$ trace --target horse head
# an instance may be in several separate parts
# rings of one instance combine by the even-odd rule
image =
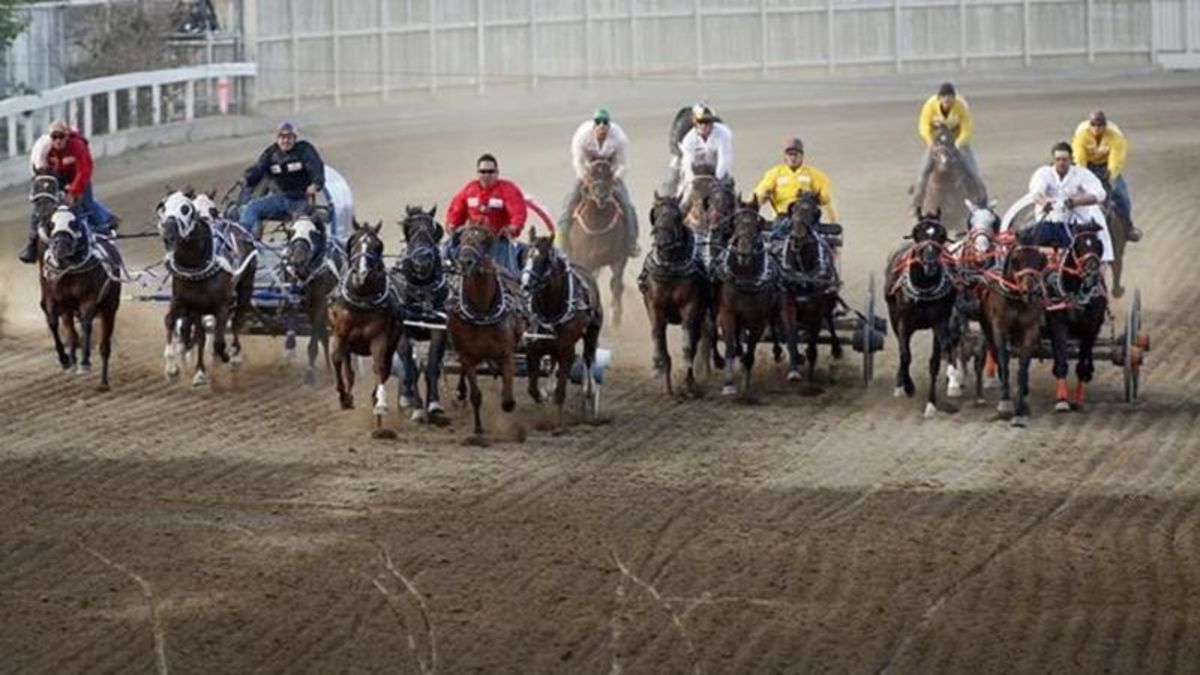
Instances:
[[[83,225],[68,206],[59,206],[51,217],[49,225],[49,245],[47,249],[47,261],[51,266],[60,267],[78,259],[85,253],[90,246],[89,239]]]
[[[553,244],[553,236],[537,236],[535,229],[530,227],[530,245],[525,257],[521,279],[522,288],[529,293],[534,293],[547,285],[553,278],[560,277],[566,270],[566,263]]]
[[[1094,282],[1099,280],[1101,275],[1101,265],[1104,249],[1102,241],[1099,236],[1100,226],[1093,222],[1075,226],[1069,256],[1073,275],[1077,275],[1081,280]]]
[[[495,234],[489,229],[480,225],[472,224],[456,231],[457,245],[456,261],[459,269],[464,276],[469,276],[479,273],[491,272],[494,268],[491,256],[491,252],[496,239]]]
[[[441,258],[438,245],[444,234],[443,226],[436,222],[436,205],[427,211],[419,207],[407,206],[405,216],[401,222],[406,248],[405,255],[400,264],[401,271],[408,279],[421,283],[428,283],[441,271]]]
[[[756,258],[760,257],[764,248],[762,232],[763,220],[759,212],[757,202],[752,199],[748,201],[743,201],[739,198],[732,219],[732,231],[729,241],[729,251],[738,266],[744,268],[752,264]]]
[[[599,208],[607,206],[613,200],[615,177],[611,162],[603,159],[595,159],[588,163],[587,172],[583,181],[584,195]]]
[[[940,268],[948,239],[948,233],[941,221],[941,214],[940,209],[931,214],[918,212],[918,217],[910,236],[914,243],[913,246],[916,259],[926,275],[932,275]]]
[[[172,191],[156,206],[157,224],[166,251],[175,251],[182,243],[207,237],[210,231],[206,223],[199,218],[191,196],[182,191]]]
[[[954,130],[943,124],[937,124],[934,128],[932,145],[930,150],[934,165],[935,171],[942,172],[951,170],[959,160],[959,154],[956,142],[956,134]]]
[[[985,203],[976,203],[967,198],[964,203],[968,213],[967,222],[967,238],[962,251],[962,256],[965,261],[971,264],[977,264],[983,261],[990,253],[995,245],[995,241],[1000,229],[1000,219],[994,209],[996,205],[995,199]]]
[[[653,205],[650,211],[651,233],[654,248],[658,255],[669,259],[671,254],[687,246],[689,237],[684,224],[684,215],[678,197],[662,196],[655,192]]]
[[[40,224],[47,224],[62,202],[62,192],[59,179],[52,173],[40,172],[33,177],[31,183],[29,200]]]
[[[285,274],[299,281],[305,281],[321,264],[327,251],[327,232],[324,224],[318,219],[305,215],[297,216],[287,227],[288,238],[283,258]]]
[[[728,185],[717,183],[703,201],[703,215],[701,221],[701,229],[707,232],[718,240],[727,240],[731,232],[732,218],[738,206],[738,197]]]
[[[220,219],[221,213],[216,201],[216,190],[206,193],[202,192],[195,195],[192,199],[193,206],[195,210],[196,217],[209,221],[210,223]]]
[[[1004,276],[1027,302],[1032,302],[1046,297],[1045,274],[1048,264],[1048,259],[1045,253],[1038,247],[1021,240],[1019,244],[1011,248],[1008,253],[1005,265]]]
[[[791,228],[790,235],[799,240],[805,240],[811,237],[815,231],[822,215],[818,198],[814,193],[805,192],[800,194],[798,198],[791,203],[788,208],[788,216]]]
[[[347,244],[348,266],[346,289],[357,296],[369,296],[375,294],[386,276],[383,258],[384,245],[381,236],[382,220],[373,225],[355,220],[353,224],[353,231]]]

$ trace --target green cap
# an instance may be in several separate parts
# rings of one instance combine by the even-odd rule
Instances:
[[[607,123],[611,121],[610,114],[606,108],[601,107],[597,108],[593,116],[593,121],[598,123],[603,122]]]

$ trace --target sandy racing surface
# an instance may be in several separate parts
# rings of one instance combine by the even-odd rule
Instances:
[[[1190,80],[1179,87],[1110,95],[1103,106],[1132,139],[1128,178],[1146,240],[1129,248],[1123,316],[1134,287],[1141,288],[1153,344],[1138,405],[1123,404],[1119,368],[1101,362],[1086,413],[1054,416],[1049,363],[1035,365],[1032,426],[1020,431],[994,419],[994,401],[923,421],[921,400],[891,399],[896,347],[891,335],[872,388],[859,386],[858,355],[849,351],[819,395],[802,397],[764,357],[761,405],[723,401],[714,377],[703,401],[672,401],[650,373],[648,334],[631,272],[625,325],[602,338],[616,356],[603,397],[611,424],[574,427],[562,438],[538,429],[546,417],[518,386],[518,412],[502,418],[494,384],[484,390],[492,447],[464,448],[469,410],[454,408],[449,429],[424,428],[392,414],[399,441],[370,441],[369,387],[357,384],[358,410],[341,413],[326,371],[312,390],[301,386],[301,368],[283,362],[280,341],[251,337],[245,370],[217,366],[211,390],[162,378],[161,306],[122,304],[111,394],[96,393],[96,378],[60,374],[36,307],[33,269],[12,263],[26,219],[22,194],[4,200],[0,355],[0,672],[871,672],[963,672],[982,663],[989,672],[1193,672],[1200,660],[1200,441],[1195,440],[1200,386],[1200,283],[1194,267],[1200,253],[1199,88]],[[910,224],[905,193],[919,154],[914,120],[925,89],[914,89],[911,101],[810,108],[794,104],[739,109],[733,96],[712,100],[737,134],[736,174],[743,189],[776,159],[785,136],[803,134],[810,162],[831,174],[847,231],[843,265],[850,304],[861,304],[867,279]],[[575,123],[505,116],[492,125],[448,119],[426,130],[398,123],[313,131],[314,142],[355,188],[361,217],[387,220],[390,247],[400,241],[395,222],[405,202],[444,205],[485,148],[499,155],[503,173],[555,206],[569,183],[567,141]],[[977,118],[976,156],[1002,208],[1021,193],[1031,171],[1095,104],[1096,95],[977,97],[968,90]],[[98,192],[137,229],[169,182],[224,187],[268,140],[244,140],[127,156],[104,166]],[[633,197],[643,209],[666,161],[664,138],[673,107],[616,115],[633,137]],[[923,393],[929,334],[917,338],[914,377]],[[128,257],[145,264],[158,253],[153,241],[126,246]]]

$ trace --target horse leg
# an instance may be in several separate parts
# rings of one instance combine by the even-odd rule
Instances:
[[[683,335],[683,356],[686,366],[685,384],[689,395],[698,396],[699,392],[695,377],[695,365],[696,357],[705,319],[701,314],[701,308],[695,302],[685,314],[685,319],[681,324]]]
[[[166,344],[164,350],[164,373],[168,380],[173,379],[178,376],[180,371],[179,362],[179,338],[176,328],[176,320],[180,312],[178,307],[172,300],[164,320],[166,335]]]
[[[225,333],[229,317],[229,311],[225,306],[221,306],[214,314],[213,347],[213,352],[216,357],[219,357],[222,362],[230,363],[230,356],[226,341]],[[197,324],[201,332],[205,332],[203,328],[202,316]]]
[[[797,381],[801,379],[800,366],[800,357],[798,349],[798,324],[797,309],[794,303],[789,301],[784,304],[782,323],[789,359],[789,370],[787,376],[788,381]]]
[[[381,435],[383,418],[388,412],[389,408],[386,390],[386,383],[391,373],[392,360],[394,351],[388,340],[386,335],[380,335],[375,337],[370,346],[373,368],[376,379],[376,385],[373,395],[373,413],[375,417],[377,435]]]
[[[815,376],[818,354],[818,343],[821,326],[821,317],[818,314],[814,317],[809,317],[806,332],[806,350],[807,380],[810,385],[815,384]]]
[[[599,412],[596,402],[596,384],[593,372],[597,354],[600,325],[597,321],[589,325],[584,334],[584,340],[582,356],[584,372],[583,371],[584,392],[585,400],[591,403],[590,413],[594,418]]]
[[[475,370],[475,364],[463,362],[463,377],[469,385],[470,391],[470,401],[473,409],[474,427],[473,437],[470,441],[477,444],[483,444],[483,429],[481,419],[481,414],[482,394],[477,381],[477,376]]]
[[[831,337],[831,354],[833,359],[840,360],[843,358],[844,354],[843,348],[839,337],[836,330],[836,321],[833,308],[831,306],[825,314],[825,320],[827,328]]]
[[[324,331],[325,327],[321,325],[319,317],[310,317],[311,334],[307,349],[308,360],[304,376],[304,385],[311,386],[315,384],[315,364],[320,351],[321,343],[325,340]]]
[[[977,343],[974,348],[973,352],[972,360],[974,368],[975,382],[975,398],[977,403],[982,403],[984,399],[983,391],[984,383],[985,362],[990,358],[990,352],[987,339],[982,335],[977,338]]]
[[[344,341],[335,335],[331,342],[331,356],[340,406],[344,410],[353,409],[353,400],[351,392],[353,386],[354,376],[347,347]]]
[[[445,331],[432,331],[426,365],[426,395],[428,415],[432,419],[436,420],[444,415],[445,411],[441,403],[439,390],[442,373],[442,368],[447,340],[447,335]]]
[[[1013,415],[1014,409],[1011,398],[1010,377],[1010,352],[1006,330],[1002,327],[996,334],[996,357],[1000,388],[1000,399],[996,410],[1002,415]]]
[[[417,384],[419,376],[419,365],[414,355],[413,341],[407,335],[401,338],[398,349],[404,372],[399,389],[399,409],[413,408],[412,419],[416,421],[423,421],[424,411]]]
[[[1018,398],[1015,413],[1011,421],[1013,427],[1023,427],[1027,425],[1030,412],[1028,401],[1029,385],[1029,372],[1032,359],[1032,349],[1023,346],[1019,351],[1018,360],[1018,389],[1017,394]],[[1037,331],[1036,326],[1033,331]]]
[[[541,366],[544,354],[543,350],[532,346],[527,349],[526,357],[527,365],[527,390],[530,397],[535,403],[540,404],[544,402],[545,398],[540,388]]]
[[[666,385],[668,396],[673,395],[672,378],[672,366],[667,344],[666,335],[667,323],[660,313],[656,312],[652,317],[652,338],[654,346],[653,369],[665,375]]]
[[[929,371],[930,379],[927,402],[924,413],[926,419],[934,417],[937,411],[936,402],[936,394],[942,357],[943,344],[949,344],[948,325],[944,322],[934,325],[932,332],[931,349],[929,364]]]
[[[53,339],[60,366],[65,371],[71,367],[71,362],[70,357],[66,350],[61,336],[59,314],[54,307],[43,303],[43,310],[47,323],[48,327]]]
[[[59,323],[66,335],[67,340],[70,366],[75,366],[78,364],[79,336],[75,326],[75,312],[68,311],[59,315]]]
[[[100,391],[108,391],[110,387],[109,382],[109,366],[112,347],[112,339],[115,328],[115,317],[117,309],[116,306],[101,312],[99,316],[100,324],[99,352],[102,360],[101,372]]]
[[[622,253],[621,259],[610,267],[611,275],[610,284],[613,312],[613,323],[614,327],[619,328],[622,320],[623,308],[622,304],[624,288],[624,271],[626,259]]]
[[[82,347],[82,359],[76,368],[76,374],[84,374],[90,371],[91,365],[91,353],[93,341],[93,332],[95,319],[98,307],[94,301],[81,308],[80,319],[83,334]]]
[[[504,412],[509,413],[514,412],[516,404],[514,394],[515,368],[515,354],[510,350],[507,355],[501,359],[501,380],[502,382],[501,407]],[[537,364],[531,364],[531,367],[536,367]]]
[[[735,359],[733,355],[737,353],[738,322],[734,310],[727,307],[718,313],[718,317],[724,338],[726,353],[730,357],[725,360],[722,396],[734,396],[738,393],[734,380]]]
[[[192,375],[192,387],[202,387],[209,383],[209,374],[204,365],[204,347],[209,338],[209,331],[204,329],[204,315],[196,314],[192,319],[194,330],[196,330],[196,375]],[[212,339],[215,345],[211,347],[216,351],[216,341],[225,339],[220,330],[222,323],[218,323]],[[216,316],[218,322],[227,317],[222,309]]]
[[[555,432],[560,434],[565,430],[564,417],[564,409],[569,375],[574,357],[574,348],[561,349],[556,359],[557,363],[556,384],[554,395],[554,400],[557,410],[557,420]]]
[[[742,356],[743,376],[744,400],[752,403],[755,399],[753,389],[753,372],[755,361],[757,345],[762,338],[765,328],[761,326],[754,326],[748,330],[744,347],[745,351]]]
[[[1091,325],[1080,340],[1080,354],[1076,369],[1077,381],[1074,395],[1073,408],[1077,410],[1083,410],[1085,394],[1084,395],[1085,384],[1091,382],[1094,374],[1094,360],[1093,355],[1094,347],[1103,319],[1102,311],[1093,321]],[[1085,316],[1085,322],[1091,318]]]
[[[912,334],[906,322],[902,320],[895,323],[895,331],[899,348],[899,361],[894,392],[894,397],[912,396],[915,390],[915,386],[909,372],[912,359],[911,346],[911,340]]]
[[[1069,402],[1068,389],[1066,378],[1069,372],[1069,360],[1067,354],[1067,317],[1062,315],[1056,316],[1052,315],[1049,319],[1053,360],[1053,375],[1056,381],[1056,395],[1055,412],[1068,412],[1072,409]]]

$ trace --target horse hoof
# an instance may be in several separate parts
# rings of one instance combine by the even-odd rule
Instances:
[[[1123,286],[1116,286],[1112,291],[1112,296],[1118,299],[1124,296],[1125,290]]]
[[[209,377],[205,371],[197,371],[192,380],[192,387],[201,387],[209,384]]]
[[[995,389],[999,388],[999,378],[995,376],[985,376],[983,380],[983,387],[985,390],[990,389]]]
[[[1011,415],[1014,411],[1014,407],[1011,401],[1000,401],[997,406],[997,412],[1003,415]]]
[[[927,402],[924,412],[924,419],[930,419],[936,416],[937,410],[936,405],[930,402]]]
[[[722,395],[728,397],[732,397],[737,395],[737,387],[734,385],[724,385],[722,388]]]
[[[410,416],[411,420],[422,424],[427,422],[427,414],[424,410],[418,409],[412,412]]]
[[[91,368],[90,364],[79,363],[75,367],[74,374],[81,376],[90,373]]]
[[[793,369],[788,372],[786,377],[789,382],[796,382],[802,380],[802,375],[800,371]]]
[[[1012,417],[1010,421],[1010,425],[1015,428],[1026,428],[1028,424],[1028,417],[1021,415],[1017,415]]]
[[[486,447],[490,444],[482,434],[473,434],[467,437],[463,441],[463,445],[473,447]]]
[[[443,406],[437,401],[433,401],[428,404],[427,409],[428,413],[432,416],[433,415],[445,414],[445,410]]]
[[[955,384],[950,384],[947,388],[946,396],[949,398],[962,398],[962,390],[961,385]]]
[[[229,358],[228,361],[233,369],[238,369],[243,365],[243,359],[240,349],[232,353]]]
[[[106,382],[102,382],[97,386],[97,391],[102,393],[110,391],[110,385]]]
[[[314,386],[316,381],[315,370],[308,368],[305,372],[303,381],[306,386]]]
[[[296,350],[293,348],[285,348],[283,352],[283,357],[285,362],[290,364],[294,362],[296,358]]]
[[[501,405],[502,410],[506,413],[510,413],[514,411],[516,406],[515,400],[504,400]]]
[[[346,410],[354,409],[353,398],[349,395],[339,395],[339,402],[341,409]]]
[[[1072,408],[1071,404],[1065,400],[1060,400],[1056,402],[1054,409],[1056,413],[1064,413],[1071,412]]]
[[[180,374],[180,369],[176,365],[166,366],[165,372],[165,376],[168,382],[175,381]]]
[[[893,397],[898,399],[905,397],[905,389],[901,386],[896,386],[893,391]]]
[[[385,428],[378,428],[372,431],[371,435],[373,439],[382,440],[393,440],[397,438],[397,434],[394,430]]]
[[[388,406],[383,403],[376,403],[373,408],[373,414],[378,417],[384,417],[388,412]]]

